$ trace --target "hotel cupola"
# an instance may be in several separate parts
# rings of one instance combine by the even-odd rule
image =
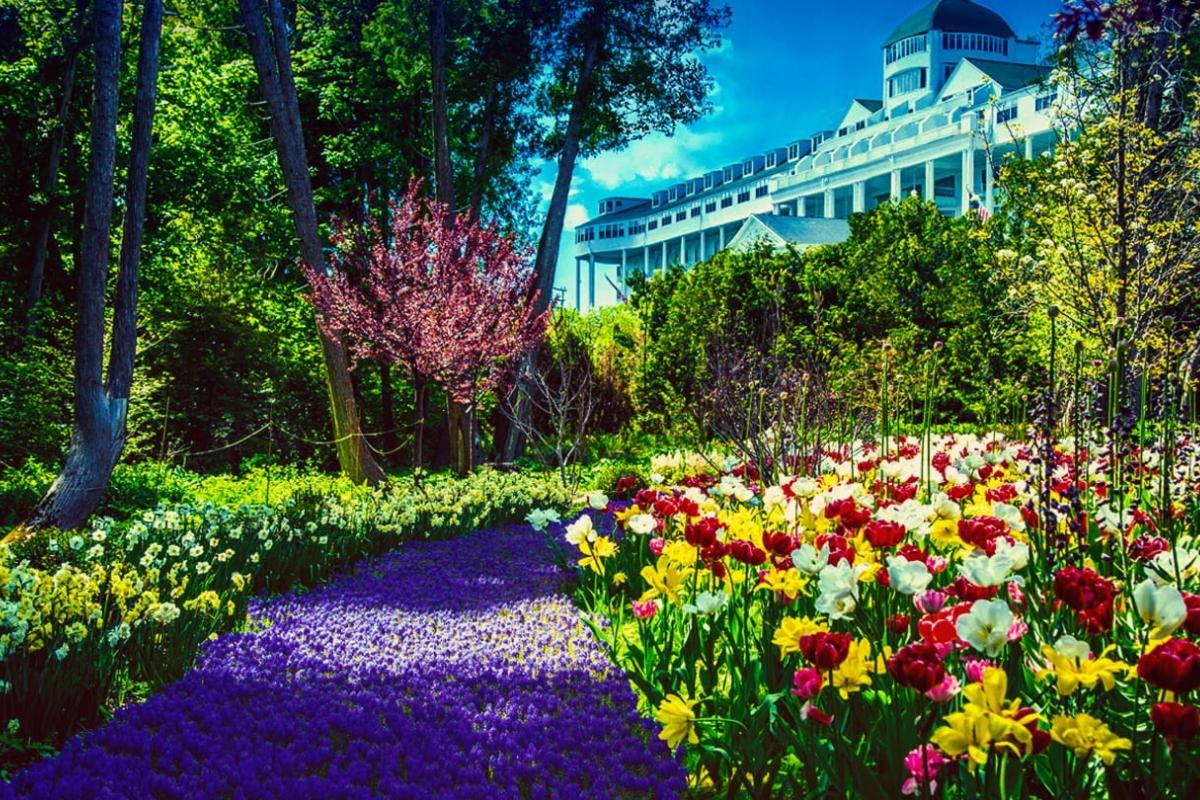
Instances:
[[[991,61],[1029,63],[1035,60],[1037,43],[1019,40],[1012,28],[999,14],[970,0],[932,0],[898,25],[883,44],[883,105],[889,118],[908,113],[933,101],[960,61],[967,56]]]

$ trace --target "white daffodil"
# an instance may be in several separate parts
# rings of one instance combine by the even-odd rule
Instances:
[[[809,575],[816,575],[823,567],[827,566],[830,552],[828,545],[824,545],[819,551],[811,544],[805,543],[790,555],[795,568]]]
[[[779,486],[770,486],[764,490],[762,498],[763,504],[767,510],[782,509],[787,503],[788,498],[783,489]]]
[[[600,511],[606,510],[609,504],[609,498],[605,493],[597,491],[589,494],[587,498],[588,504],[592,509]]]
[[[578,547],[584,540],[593,541],[597,538],[598,534],[594,527],[591,517],[585,514],[567,526],[565,533],[565,538],[567,542]]]
[[[969,582],[980,587],[991,587],[1001,585],[1008,576],[1012,566],[1012,562],[1009,558],[1002,556],[989,556],[981,551],[976,551],[967,557],[959,566],[959,574]]]
[[[1172,550],[1159,553],[1148,562],[1146,568],[1147,574],[1160,585],[1174,583],[1178,580],[1186,580],[1195,576],[1200,569],[1200,552],[1182,547],[1177,547]]]
[[[965,641],[976,650],[984,653],[990,657],[996,657],[1008,642],[1008,634],[1015,620],[1014,615],[1005,600],[999,599],[975,601],[972,605],[970,611],[960,616],[956,622],[956,632],[959,638]]]
[[[933,577],[924,562],[917,560],[911,561],[902,556],[892,556],[887,559],[887,569],[890,586],[900,594],[911,596],[926,589]]]
[[[549,524],[561,521],[557,511],[553,509],[536,509],[529,512],[526,518],[526,522],[537,531],[541,532],[546,530]]]
[[[636,534],[642,535],[646,535],[652,532],[657,528],[657,520],[651,515],[643,513],[639,513],[631,517],[626,524],[628,530]]]
[[[1026,531],[1026,525],[1024,519],[1021,514],[1019,507],[1011,504],[997,502],[993,504],[992,509],[993,516],[1003,521],[1010,530],[1021,532]]]
[[[704,616],[715,613],[721,610],[728,603],[728,597],[722,589],[715,592],[701,591],[696,595],[694,603],[683,604],[683,612]]]
[[[826,565],[820,570],[818,581],[819,595],[815,604],[816,610],[832,619],[846,618],[856,609],[859,596],[859,578],[870,569],[869,565],[861,564],[852,565],[844,558],[835,565]]]
[[[1068,634],[1059,637],[1053,646],[1056,652],[1065,657],[1081,661],[1090,658],[1091,650],[1087,642],[1079,640]]]
[[[1186,621],[1188,612],[1184,599],[1178,588],[1170,584],[1159,586],[1153,578],[1147,578],[1134,589],[1133,596],[1134,605],[1142,621],[1154,627],[1151,633],[1152,638],[1159,638],[1167,636],[1177,629]]]
[[[1028,545],[1023,542],[998,539],[995,544],[993,559],[1000,558],[1008,561],[1010,572],[1023,570],[1028,564],[1030,551]]]

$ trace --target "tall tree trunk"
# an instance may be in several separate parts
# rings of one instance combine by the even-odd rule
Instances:
[[[91,150],[81,259],[77,269],[77,321],[75,339],[75,416],[70,446],[60,475],[16,535],[38,527],[76,528],[83,524],[98,504],[123,447],[136,344],[137,271],[140,255],[163,9],[161,0],[145,0],[140,35],[133,135],[107,380],[103,376],[105,298],[113,201],[116,142],[117,94],[122,0],[97,0],[94,11],[96,76],[91,125]]]
[[[573,96],[563,143],[559,156],[555,183],[536,254],[534,287],[537,293],[534,309],[535,315],[544,312],[552,301],[557,261],[574,167],[578,156],[583,120],[591,101],[594,71],[597,65],[604,36],[603,22],[598,20],[591,30],[591,34],[585,44],[579,75]],[[523,424],[514,424],[509,427],[502,460],[511,463],[524,449],[524,427],[531,413],[528,402],[523,399],[526,390],[522,385],[516,395],[516,408],[512,411]],[[534,348],[526,357],[530,363],[537,363],[538,348]]]
[[[454,175],[449,142],[445,0],[431,0],[429,23],[432,95],[432,128],[434,140],[434,158],[435,196],[438,201],[447,204],[448,214],[452,217],[454,213]]]
[[[35,308],[42,296],[44,282],[46,257],[56,204],[55,199],[61,155],[70,108],[79,54],[82,44],[86,14],[87,0],[77,0],[73,18],[73,38],[66,47],[66,57],[62,80],[63,89],[54,129],[49,139],[45,168],[39,193],[42,197],[42,202],[36,213],[33,240],[33,250],[23,311],[26,330],[34,323]]]
[[[492,156],[492,133],[499,108],[500,86],[498,80],[492,86],[487,97],[477,139],[476,152],[473,169],[473,181],[468,212],[472,225],[480,219],[484,191],[486,186],[487,168]]]
[[[429,13],[432,107],[432,130],[434,141],[434,179],[436,200],[446,205],[446,224],[455,224],[455,210],[454,172],[449,143],[445,0],[431,0]],[[472,455],[471,416],[467,405],[447,399],[448,411],[447,415],[451,465],[462,475],[471,469]]]
[[[261,90],[268,107],[271,128],[300,245],[301,258],[316,269],[324,262],[304,147],[298,104],[287,44],[286,26],[279,0],[267,0],[267,12],[272,26],[269,37],[258,0],[238,0]],[[348,354],[342,344],[320,333],[334,431],[340,467],[355,482],[377,483],[384,478],[384,472],[372,455],[363,433],[349,368]]]
[[[413,424],[414,436],[414,458],[413,465],[415,470],[419,470],[423,465],[423,451],[427,402],[427,384],[422,378],[413,378],[414,396],[414,420]]]
[[[379,368],[380,389],[382,410],[381,419],[383,430],[381,441],[385,452],[384,461],[390,460],[394,463],[395,454],[398,448],[398,438],[396,434],[396,422],[394,406],[394,394],[391,377],[391,367],[386,363],[380,363]]]

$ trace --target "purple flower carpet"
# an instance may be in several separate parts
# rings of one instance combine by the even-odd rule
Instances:
[[[88,798],[283,800],[361,798],[674,798],[683,793],[687,772],[656,737],[656,727],[638,714],[630,685],[609,662],[571,602],[557,591],[566,576],[553,562],[543,536],[525,527],[508,527],[447,541],[414,543],[309,592],[254,603],[250,611],[257,632],[227,634],[208,644],[193,672],[142,703],[125,707],[104,727],[71,740],[60,754],[37,762],[0,787],[0,797]]]

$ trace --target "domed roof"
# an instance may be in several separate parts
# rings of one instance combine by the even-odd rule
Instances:
[[[1015,33],[1005,20],[997,13],[970,0],[932,0],[901,23],[882,46],[886,47],[903,39],[931,31],[976,33],[1006,38],[1015,38]]]

